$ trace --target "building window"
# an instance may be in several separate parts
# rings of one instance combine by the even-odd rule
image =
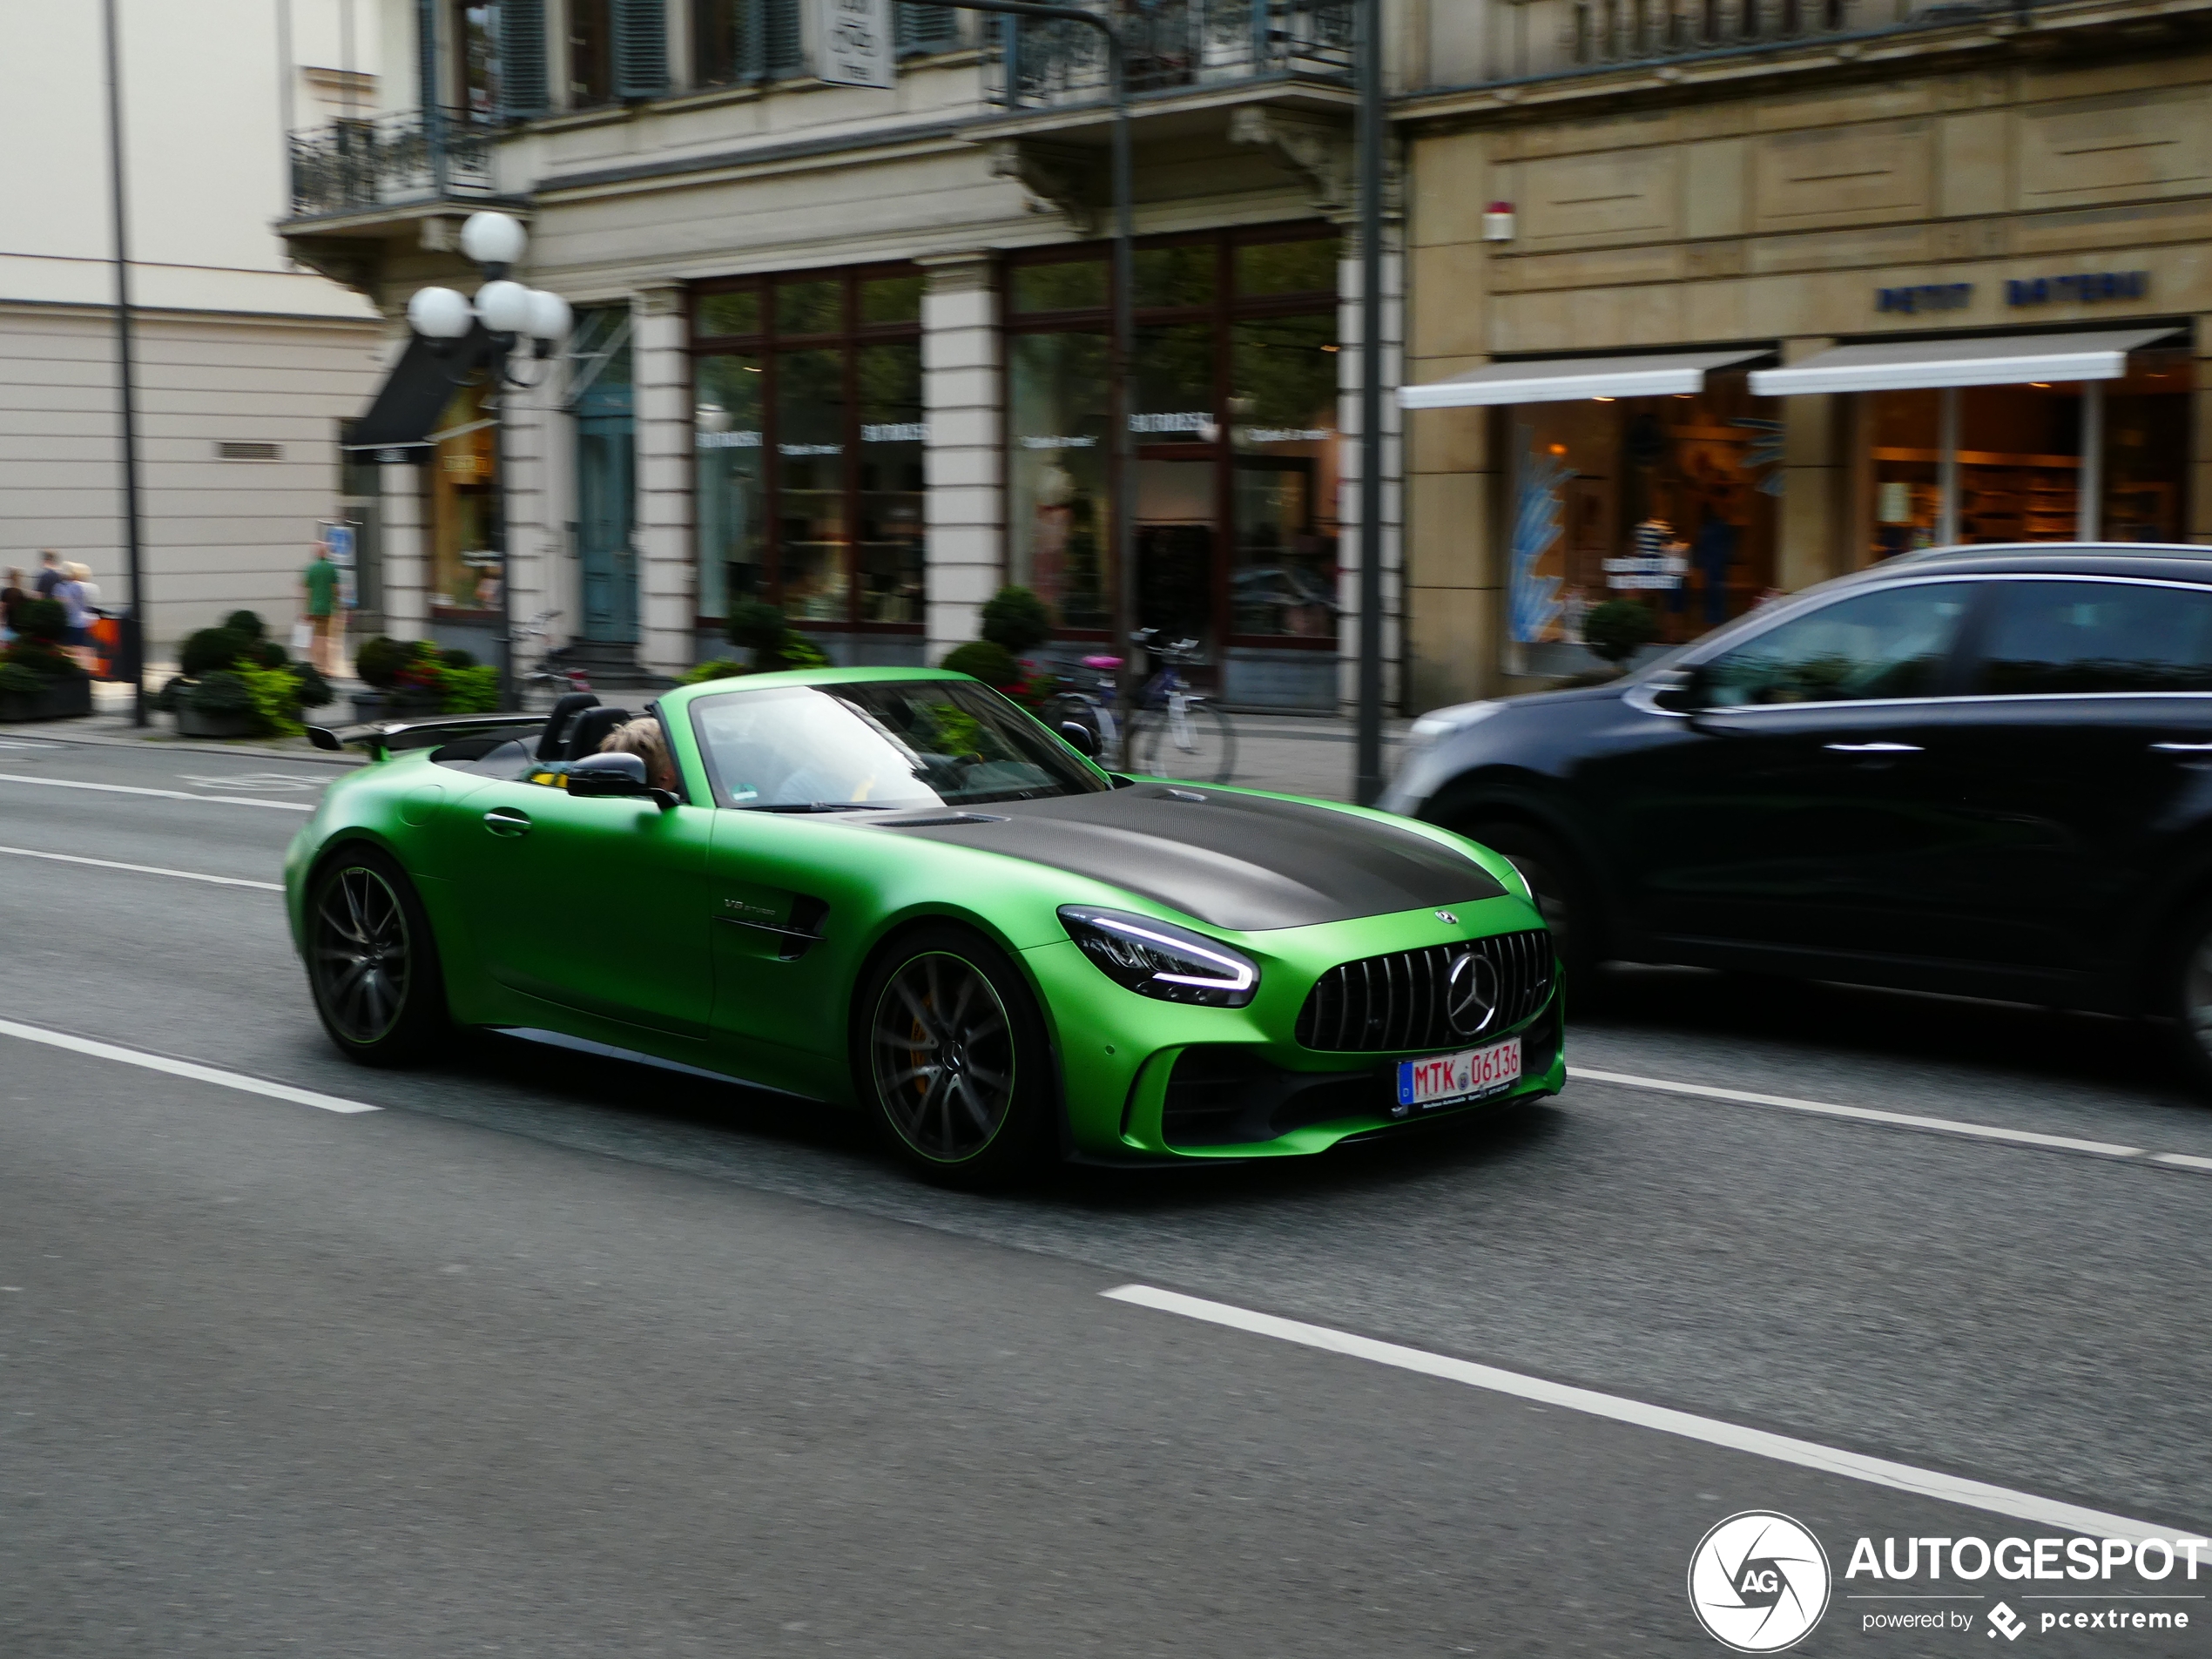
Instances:
[[[921,393],[920,272],[897,266],[701,286],[693,302],[700,621],[711,624],[749,599],[768,599],[800,624],[829,631],[917,631],[922,623],[926,427]]]
[[[442,417],[429,480],[430,497],[433,615],[470,620],[500,610],[502,564],[497,471],[496,419],[484,410],[482,388],[467,387],[455,391]]]
[[[1217,647],[1332,648],[1338,612],[1337,239],[1322,227],[1302,226],[1160,240],[1136,250],[1136,334],[1129,417],[1134,445],[1140,624]],[[1088,246],[1015,256],[1006,273],[1009,580],[1035,588],[1071,637],[1098,636],[1113,626],[1112,522],[1114,449],[1109,421],[1109,266],[1103,248]]]
[[[701,85],[738,84],[792,75],[803,67],[804,56],[799,16],[799,0],[694,0],[692,16],[697,79]]]
[[[500,0],[456,0],[454,11],[461,107],[473,124],[489,125],[499,119],[502,109],[500,70]]]
[[[569,0],[569,90],[571,106],[582,108],[608,103],[615,98],[612,0]]]

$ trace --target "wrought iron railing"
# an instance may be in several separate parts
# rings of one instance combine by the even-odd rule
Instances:
[[[408,111],[342,120],[290,134],[292,212],[300,218],[355,212],[407,202],[489,193],[493,188],[490,128],[481,116],[461,111]]]
[[[1079,1],[1112,17],[1123,34],[1130,91],[1139,92],[1211,85],[1266,76],[1296,74],[1339,79],[1350,71],[1353,0],[1086,0]],[[1096,30],[1067,22],[1040,22],[1006,16],[987,37],[989,67],[987,83],[991,101],[1013,108],[1101,101],[1109,95],[1104,44]]]
[[[1490,8],[1484,80],[1504,80],[1757,48],[1952,21],[1993,9],[1968,0],[1526,0],[1521,3]]]

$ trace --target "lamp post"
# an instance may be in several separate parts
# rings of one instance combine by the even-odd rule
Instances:
[[[484,342],[475,358],[485,367],[492,402],[499,509],[497,517],[501,633],[500,669],[502,701],[515,701],[512,657],[511,539],[508,518],[508,475],[504,442],[504,391],[535,385],[512,374],[509,359],[526,339],[534,357],[546,359],[573,327],[573,310],[561,296],[526,286],[508,275],[527,247],[527,233],[520,221],[501,212],[481,211],[470,215],[461,230],[462,252],[478,266],[484,280],[472,297],[446,287],[425,287],[411,297],[407,312],[410,327],[439,356],[450,354],[457,342],[482,328]],[[464,376],[475,362],[462,364]]]

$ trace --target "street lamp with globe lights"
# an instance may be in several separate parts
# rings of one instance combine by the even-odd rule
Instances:
[[[481,325],[486,344],[476,358],[486,371],[485,387],[493,392],[494,431],[500,496],[501,678],[506,697],[513,695],[511,604],[503,411],[497,392],[536,384],[513,374],[509,361],[525,339],[530,342],[530,356],[545,360],[571,331],[574,312],[563,298],[512,280],[508,274],[524,253],[528,239],[524,226],[509,214],[480,210],[464,221],[460,238],[462,253],[479,266],[484,280],[472,298],[451,288],[435,287],[420,289],[409,300],[407,314],[411,329],[442,359]],[[469,384],[467,379],[447,376],[456,387]]]

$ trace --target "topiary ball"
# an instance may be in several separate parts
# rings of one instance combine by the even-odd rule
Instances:
[[[1582,637],[1588,648],[1602,660],[1616,664],[1624,662],[1642,646],[1655,640],[1660,633],[1659,620],[1649,606],[1635,599],[1617,598],[1596,605],[1583,617]]]
[[[199,680],[215,671],[232,669],[242,658],[249,658],[255,643],[252,638],[226,627],[203,629],[187,637],[179,651],[179,668],[185,678]]]
[[[1020,664],[1004,646],[985,639],[964,644],[948,653],[939,666],[954,671],[968,674],[994,687],[1013,684],[1021,678]]]
[[[756,602],[733,607],[725,629],[731,643],[765,654],[773,654],[779,648],[788,626],[782,610],[773,604]]]
[[[415,647],[411,643],[399,641],[386,636],[376,636],[364,642],[356,651],[355,674],[367,685],[388,691],[397,683],[397,676],[413,658]]]
[[[218,670],[206,674],[180,695],[193,710],[208,714],[250,712],[256,706],[250,689],[241,676],[227,670]]]
[[[471,653],[464,650],[455,648],[443,650],[439,654],[439,658],[445,667],[455,669],[468,669],[476,665],[476,660]]]
[[[1049,608],[1035,593],[1024,586],[1004,585],[981,609],[980,633],[984,641],[998,644],[1017,658],[1049,638],[1054,627]]]
[[[266,638],[267,631],[263,620],[253,610],[241,609],[232,613],[222,622],[222,627],[256,641]]]

